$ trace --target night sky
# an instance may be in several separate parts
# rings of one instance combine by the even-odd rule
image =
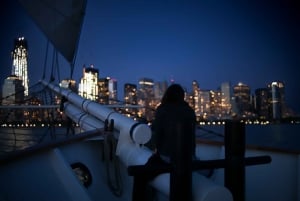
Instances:
[[[73,78],[79,83],[83,65],[92,65],[99,69],[100,77],[111,77],[117,79],[119,90],[122,90],[123,85],[127,82],[137,84],[139,78],[146,77],[151,78],[155,81],[174,80],[190,90],[192,81],[197,80],[201,89],[217,89],[221,83],[229,81],[233,85],[242,82],[250,86],[252,94],[256,88],[266,87],[269,82],[280,80],[286,84],[286,100],[289,106],[299,114],[300,110],[300,83],[298,85],[300,60],[300,8],[295,1],[237,1],[231,4],[226,1],[154,0],[131,0],[127,1],[105,0],[88,0],[87,8],[80,40]],[[13,47],[13,42],[16,37],[23,36],[27,39],[29,47],[29,66],[30,86],[42,78],[46,49],[47,39],[37,27],[16,0],[5,0],[1,2],[1,26],[0,49],[1,83],[11,72],[11,64],[10,53]],[[60,56],[60,79],[69,77],[69,65]]]

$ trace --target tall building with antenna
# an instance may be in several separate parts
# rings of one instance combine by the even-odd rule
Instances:
[[[12,74],[21,80],[22,80],[22,84],[24,87],[24,95],[27,96],[28,96],[29,92],[28,90],[29,86],[28,71],[27,66],[28,68],[28,50],[27,41],[23,38],[25,37],[20,37],[14,40],[14,48],[11,53],[12,59]]]

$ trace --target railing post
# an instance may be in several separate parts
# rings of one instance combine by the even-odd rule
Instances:
[[[187,124],[177,123],[172,127],[171,131],[174,132],[175,143],[175,147],[174,154],[171,158],[172,169],[170,173],[170,188],[169,201],[192,201],[192,151],[191,153],[192,139],[193,135],[191,133],[193,132],[192,127]]]
[[[245,151],[245,124],[239,121],[227,121],[225,125],[225,161],[226,163],[224,173],[225,186],[230,190],[232,194],[235,201],[245,201],[245,165],[244,161]]]

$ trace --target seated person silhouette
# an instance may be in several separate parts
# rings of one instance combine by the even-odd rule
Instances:
[[[154,120],[152,126],[152,138],[148,145],[155,152],[146,165],[151,169],[151,166],[160,165],[157,163],[166,163],[171,166],[170,179],[170,200],[174,201],[177,200],[181,200],[192,201],[192,161],[195,156],[195,131],[196,119],[194,111],[184,100],[185,93],[181,86],[177,84],[172,84],[167,89],[156,111]],[[142,200],[147,200],[147,196],[146,189],[147,183],[161,172],[157,171],[146,175],[135,178],[133,194],[133,201]]]

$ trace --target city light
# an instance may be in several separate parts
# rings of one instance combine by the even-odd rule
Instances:
[[[201,89],[197,81],[191,81],[192,91],[185,91],[185,101],[194,109],[197,120],[199,124],[212,125],[224,125],[224,120],[233,119],[237,119],[249,125],[255,124],[266,125],[270,123],[282,122],[299,123],[291,109],[286,105],[285,94],[285,84],[280,81],[273,81],[262,88],[256,89],[254,94],[251,94],[250,86],[241,82],[233,86],[228,82],[222,82],[218,89]],[[115,110],[129,117],[149,122],[153,120],[156,108],[158,107],[165,91],[170,83],[158,81],[145,77],[139,79],[138,84],[130,83],[126,83],[123,88],[124,94],[123,100],[118,100],[118,80],[110,77],[100,78],[99,71],[96,66],[91,65],[88,67],[83,67],[83,73],[78,88],[76,85],[76,81],[67,79],[63,80],[59,83],[59,87],[70,89],[85,98],[106,105],[113,105],[117,106],[126,105],[126,107],[114,107]],[[42,106],[44,100],[38,98],[32,99],[28,102],[24,98],[31,94],[28,90],[27,59],[27,43],[24,37],[19,37],[15,42],[15,47],[12,53],[13,59],[12,72],[14,75],[6,78],[3,87],[1,106],[16,105],[33,105]],[[2,126],[14,126],[9,122],[15,122],[18,127],[36,126],[38,122],[40,126],[48,126],[44,122],[50,114],[54,120],[64,122],[65,120],[64,112],[54,108],[51,112],[44,109],[16,111],[11,112],[3,107],[1,123]],[[58,105],[62,103],[61,97],[55,96],[52,104]],[[56,126],[63,126],[63,123],[56,123]],[[24,122],[18,122],[16,121],[23,118]]]

